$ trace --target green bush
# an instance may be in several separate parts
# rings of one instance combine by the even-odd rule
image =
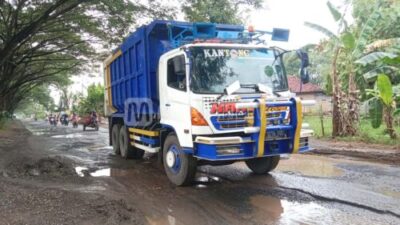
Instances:
[[[338,137],[337,140],[350,141],[360,141],[368,143],[381,144],[396,145],[400,145],[400,139],[395,140],[391,139],[389,135],[385,131],[386,129],[383,125],[376,129],[372,127],[371,123],[369,118],[364,117],[360,119],[360,123],[358,129],[358,135],[354,137]],[[314,130],[314,136],[318,138],[331,138],[332,132],[332,116],[324,116],[323,119],[325,135],[322,135],[322,131],[321,124],[319,116],[305,116],[303,120],[304,123],[308,123],[310,126],[310,128]],[[396,132],[400,134],[400,124],[395,127]]]

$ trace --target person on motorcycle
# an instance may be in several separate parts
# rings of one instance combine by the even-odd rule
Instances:
[[[73,111],[70,119],[71,123],[72,121],[73,128],[79,127],[78,126],[78,117],[76,113],[74,112]]]
[[[97,114],[95,110],[92,110],[90,115],[91,119],[91,123],[93,124],[97,123]]]
[[[73,111],[71,118],[72,123],[73,122],[77,121],[78,117],[76,113],[74,112]]]
[[[68,125],[68,121],[69,123],[68,118],[68,114],[64,113],[62,115],[61,113],[60,121],[62,125]]]

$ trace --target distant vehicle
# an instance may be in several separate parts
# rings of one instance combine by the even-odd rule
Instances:
[[[77,128],[78,126],[78,122],[79,118],[78,117],[74,112],[71,117],[71,121],[73,126],[73,128]]]
[[[67,114],[62,114],[64,115],[61,115],[60,119],[60,123],[65,126],[68,126],[69,124],[69,119]]]
[[[51,115],[50,115],[48,119],[50,124],[51,125],[57,126],[55,125],[57,125],[57,121],[55,116]]]
[[[271,31],[259,31],[239,25],[169,21],[157,20],[136,29],[104,62],[105,88],[105,113],[108,118],[110,142],[116,154],[120,154],[124,158],[142,159],[144,152],[157,153],[163,163],[165,171],[170,181],[176,185],[188,185],[194,180],[197,165],[220,165],[242,160],[255,174],[265,174],[275,169],[279,162],[280,155],[310,151],[308,139],[312,134],[311,130],[302,129],[302,106],[307,103],[297,98],[289,91],[287,78],[282,57],[287,51],[280,48],[267,46],[260,37],[264,35],[272,35],[273,41],[288,41],[289,30],[275,28]],[[309,63],[307,53],[297,50],[297,54],[301,60],[300,74],[304,84],[308,81],[307,67]]]
[[[83,126],[83,131],[87,131],[86,130],[87,127],[94,128],[97,132],[99,129],[99,124],[97,119],[93,120],[94,119],[90,116],[89,116],[82,118],[81,122]]]

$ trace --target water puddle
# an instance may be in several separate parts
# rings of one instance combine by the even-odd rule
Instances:
[[[344,171],[336,166],[336,163],[332,160],[328,158],[308,155],[307,156],[299,155],[294,155],[288,160],[280,161],[279,166],[278,164],[277,170],[287,172],[296,172],[306,176],[325,177],[337,177],[343,175]]]
[[[85,176],[85,173],[83,173],[89,169],[87,167],[83,167],[77,166],[79,167],[75,167],[75,172],[76,172],[78,176],[83,177]]]
[[[179,222],[178,222],[176,218],[174,216],[168,215],[167,214],[166,218],[156,218],[146,217],[146,219],[149,225],[174,225],[183,224]]]
[[[379,191],[379,192],[389,197],[400,198],[400,192],[392,190],[388,188],[385,188]]]
[[[90,151],[109,151],[113,149],[113,147],[112,146],[96,145],[92,145],[94,146],[89,146],[87,149]]]
[[[85,167],[77,166],[76,168],[75,166],[75,171],[78,176],[83,177],[87,176],[96,177],[107,177],[111,176],[111,168],[106,168],[94,170],[92,173],[91,170],[89,168]]]
[[[51,129],[47,128],[35,128],[27,126],[26,127],[32,134],[36,136],[40,136],[47,135],[51,133]]]
[[[100,169],[90,173],[90,176],[95,177],[107,177],[111,176],[111,170],[110,168],[106,168],[104,169]]]
[[[70,139],[75,138],[80,138],[84,136],[80,133],[70,133],[72,134],[59,135],[55,135],[51,137],[54,138],[66,138]]]
[[[199,174],[195,179],[195,183],[194,187],[198,189],[203,189],[208,187],[208,185],[215,183],[221,182],[223,180],[219,177],[202,173],[197,173]]]
[[[299,202],[294,202],[286,200],[282,200],[276,197],[260,195],[257,195],[250,198],[250,201],[253,207],[251,215],[252,220],[259,221],[270,221],[272,220],[279,221],[278,224],[319,224],[321,218],[324,218],[324,221],[330,221],[328,209],[314,202],[303,203]]]

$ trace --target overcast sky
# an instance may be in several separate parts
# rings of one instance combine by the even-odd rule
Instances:
[[[249,24],[254,25],[255,29],[262,30],[270,30],[274,27],[279,28],[285,28],[290,29],[290,37],[288,43],[273,43],[276,45],[289,49],[299,48],[309,43],[318,43],[320,39],[326,37],[319,32],[305,26],[304,27],[304,22],[309,22],[316,23],[325,27],[332,31],[336,32],[337,27],[330,13],[325,0],[266,0],[264,6],[265,9],[258,10],[251,12],[248,20]],[[343,0],[330,0],[336,6],[343,7]],[[348,16],[346,18],[351,21],[351,12],[347,12]]]

